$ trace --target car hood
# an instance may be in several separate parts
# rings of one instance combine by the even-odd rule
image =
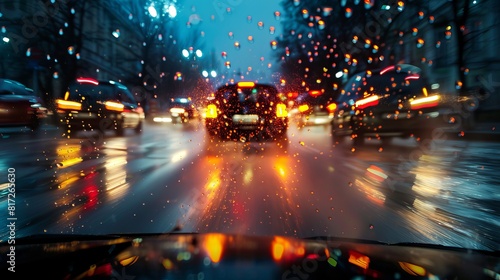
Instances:
[[[344,279],[362,276],[366,279],[378,278],[407,279],[423,278],[446,279],[498,279],[500,270],[500,252],[494,252],[421,244],[388,244],[362,240],[325,237],[315,237],[302,239],[279,236],[251,236],[214,233],[199,234],[183,233],[168,234],[137,234],[94,236],[84,235],[42,235],[15,239],[15,245],[10,238],[0,246],[2,274],[9,275],[13,269],[18,274],[36,274],[47,279],[173,279],[182,278],[205,279],[323,279],[327,278]]]

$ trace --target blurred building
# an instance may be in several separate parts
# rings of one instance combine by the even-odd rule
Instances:
[[[436,91],[452,94],[459,94],[461,86],[467,94],[478,93],[480,106],[477,110],[482,113],[494,112],[500,110],[500,59],[497,53],[498,45],[500,45],[500,1],[494,0],[463,0],[455,1],[458,5],[455,11],[451,1],[446,0],[432,1],[418,2],[414,5],[406,5],[412,17],[407,16],[395,25],[392,39],[388,43],[393,45],[391,54],[393,61],[415,64],[423,68],[429,80]],[[460,79],[459,70],[459,59],[463,59],[465,82]],[[464,35],[461,42],[457,34],[463,31]],[[406,34],[397,34],[398,30],[407,30]],[[468,3],[468,9],[463,8]]]

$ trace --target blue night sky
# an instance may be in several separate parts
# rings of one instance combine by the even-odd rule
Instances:
[[[215,0],[211,1],[187,0],[183,2],[183,7],[179,12],[177,18],[181,24],[181,28],[185,28],[186,38],[198,38],[194,43],[188,39],[180,40],[180,43],[192,45],[203,50],[207,65],[211,64],[210,52],[214,52],[217,62],[214,68],[223,74],[230,75],[240,70],[245,79],[260,79],[265,82],[271,82],[270,77],[276,66],[276,61],[271,55],[273,51],[270,45],[271,41],[281,34],[280,20],[275,17],[275,11],[282,11],[278,1],[251,0]],[[228,61],[232,64],[230,69],[225,68],[224,61]],[[234,42],[240,42],[240,49],[235,49]],[[270,26],[275,26],[275,34],[270,33]],[[253,42],[249,42],[248,36],[253,36]],[[223,58],[222,52],[227,52],[227,58]],[[259,22],[263,22],[263,28],[259,28]],[[187,22],[191,22],[192,27],[188,28]],[[273,65],[272,69],[267,68],[269,63]],[[253,69],[247,74],[248,67]],[[234,37],[228,36],[231,31]],[[231,9],[229,14],[227,8]]]

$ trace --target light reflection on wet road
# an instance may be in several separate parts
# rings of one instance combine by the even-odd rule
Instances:
[[[297,130],[293,125],[289,131],[290,144],[284,148],[274,143],[240,142],[208,143],[203,127],[193,123],[191,126],[169,125],[165,126],[147,125],[142,135],[127,134],[123,139],[109,135],[102,139],[84,133],[73,139],[62,139],[55,128],[48,126],[32,139],[30,134],[18,131],[3,133],[0,166],[3,171],[12,166],[16,169],[16,212],[19,227],[18,236],[42,233],[71,233],[94,234],[148,232],[166,232],[178,229],[183,232],[214,232],[307,237],[325,235],[376,240],[387,242],[422,242],[473,248],[499,249],[500,215],[500,198],[496,188],[500,183],[498,160],[500,144],[452,140],[438,141],[429,147],[419,147],[410,139],[394,139],[392,144],[385,146],[375,140],[369,140],[366,145],[352,152],[348,141],[333,145],[327,128],[314,127]],[[2,190],[0,209],[7,209],[6,192]],[[0,219],[6,219],[7,210],[0,212]]]

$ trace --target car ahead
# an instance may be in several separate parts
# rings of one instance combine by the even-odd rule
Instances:
[[[40,97],[36,96],[32,89],[28,88],[24,85],[16,81],[7,79],[0,79],[0,126],[27,126],[31,129],[34,130],[38,128],[41,122],[47,115],[47,109],[43,105],[43,103]]]
[[[363,144],[365,137],[373,137],[386,142],[393,137],[408,137],[413,136],[420,140],[431,137],[435,129],[439,129],[443,132],[460,131],[466,122],[469,114],[467,109],[471,101],[469,97],[454,97],[431,92],[419,68],[412,65],[400,64],[381,69],[364,71],[351,77],[345,85],[336,102],[337,109],[332,122],[332,136],[337,140],[344,136],[351,136],[355,145]]]
[[[57,113],[60,119],[61,124],[66,131],[70,135],[83,130],[93,131],[97,130],[103,132],[107,130],[114,130],[117,135],[124,135],[124,128],[133,128],[137,134],[142,131],[142,126],[144,118],[144,111],[138,104],[127,87],[120,83],[113,81],[99,81],[94,79],[84,78],[79,78],[76,82],[72,83],[69,87],[63,99],[56,100],[57,108]]]
[[[235,84],[225,85],[217,89],[212,99],[208,102],[205,114],[205,125],[209,135],[213,136],[217,135],[222,139],[266,139],[281,140],[285,138],[288,126],[288,114],[286,105],[280,100],[276,87],[272,85],[255,83],[246,81]]]
[[[331,124],[333,116],[336,106],[333,95],[320,90],[311,90],[301,94],[296,98],[295,103],[297,122],[298,127],[301,128],[305,126],[323,125],[325,126]]]
[[[169,112],[172,119],[172,122],[176,123],[185,123],[191,120],[196,119],[199,117],[198,111],[190,98],[186,97],[178,97],[176,98],[172,98],[169,107]]]

